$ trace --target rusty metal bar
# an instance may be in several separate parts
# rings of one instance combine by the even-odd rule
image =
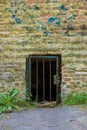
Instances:
[[[36,58],[36,99],[38,103],[38,58]]]
[[[45,62],[43,58],[43,101],[45,101]]]

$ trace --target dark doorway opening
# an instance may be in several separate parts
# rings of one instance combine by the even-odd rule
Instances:
[[[38,102],[42,102],[46,101],[50,102],[51,101],[57,101],[58,104],[61,100],[61,97],[59,95],[61,94],[61,90],[60,86],[61,82],[61,56],[55,55],[32,55],[27,58],[26,66],[27,74],[29,78],[27,78],[29,81],[29,86],[28,84],[29,89],[29,93],[30,91],[32,95],[32,100],[37,100]],[[59,82],[57,83],[55,83],[54,79],[54,75],[58,75],[58,78]]]

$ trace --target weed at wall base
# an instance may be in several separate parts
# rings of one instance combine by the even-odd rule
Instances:
[[[81,92],[77,93],[72,93],[68,95],[64,102],[64,104],[69,105],[76,105],[87,104],[87,93],[85,92]]]

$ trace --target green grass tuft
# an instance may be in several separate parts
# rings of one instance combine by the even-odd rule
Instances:
[[[87,104],[87,93],[85,92],[78,92],[80,93],[76,93],[70,94],[68,95],[64,102],[64,104],[69,105],[76,105]]]

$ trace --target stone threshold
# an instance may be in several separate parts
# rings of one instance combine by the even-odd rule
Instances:
[[[57,105],[56,101],[49,102],[47,101],[43,101],[45,102],[40,102],[37,104],[37,108],[41,108],[52,107],[56,107]]]

